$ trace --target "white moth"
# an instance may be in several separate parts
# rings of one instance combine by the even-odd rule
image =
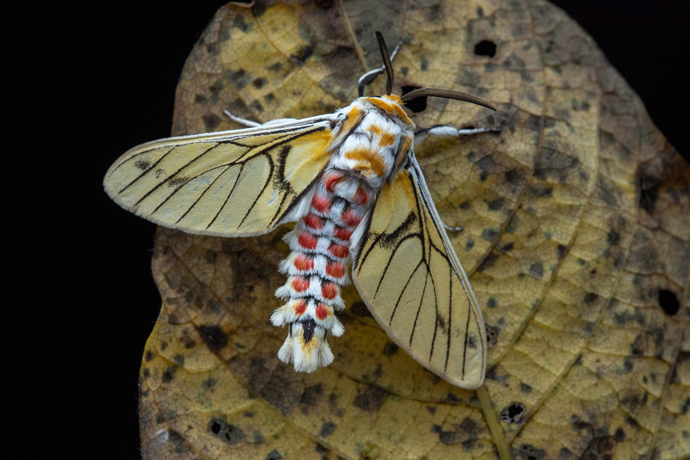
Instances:
[[[297,223],[286,239],[292,252],[279,266],[289,279],[275,294],[286,303],[272,313],[271,322],[276,326],[287,326],[287,337],[277,356],[285,363],[292,362],[296,371],[311,372],[334,361],[326,336],[341,336],[345,329],[335,314],[346,308],[339,292],[349,282],[348,271],[351,265],[352,279],[369,310],[389,336],[423,366],[461,388],[476,388],[483,383],[486,364],[486,335],[482,315],[465,273],[449,241],[413,152],[415,125],[403,110],[405,103],[419,96],[436,96],[472,102],[494,109],[489,103],[463,93],[427,88],[416,90],[401,97],[391,95],[393,71],[383,37],[377,33],[387,75],[387,94],[380,97],[362,97],[332,114],[305,119],[276,121],[246,129],[163,139],[135,147],[116,160],[103,180],[107,194],[124,208],[158,224],[191,233],[224,237],[244,237],[266,233],[287,222]]]

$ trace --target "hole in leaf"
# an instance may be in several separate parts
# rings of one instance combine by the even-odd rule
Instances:
[[[497,47],[493,41],[487,40],[483,40],[476,44],[474,50],[474,54],[478,56],[487,56],[491,58],[495,56]]]
[[[664,289],[660,289],[658,293],[658,300],[659,306],[663,309],[666,314],[670,315],[674,315],[678,312],[680,307],[678,299],[674,292]]]
[[[509,405],[501,412],[500,417],[501,421],[508,423],[518,423],[523,417],[526,412],[526,407],[522,403],[514,402]]]
[[[419,113],[426,109],[427,105],[427,96],[422,96],[424,97],[418,97],[409,102],[404,105],[414,113]],[[414,86],[402,86],[402,96],[412,91],[421,88]]]

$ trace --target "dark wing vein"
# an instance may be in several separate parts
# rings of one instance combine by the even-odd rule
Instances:
[[[234,192],[235,188],[244,169],[245,163],[240,163],[240,170],[238,173],[237,177],[233,186],[222,205],[217,212],[206,228],[207,229],[212,225],[225,207],[228,201]]]
[[[392,321],[399,305],[400,301],[412,278],[419,268],[423,263],[423,261],[420,261],[413,271],[402,289],[393,309],[389,322],[389,328],[392,323]]]

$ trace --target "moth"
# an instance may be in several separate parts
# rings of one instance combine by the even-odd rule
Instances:
[[[359,98],[334,113],[298,120],[279,120],[245,129],[168,138],[140,145],[126,152],[109,169],[104,180],[105,191],[120,206],[152,222],[189,233],[222,237],[246,237],[268,233],[283,223],[296,222],[294,229],[285,236],[292,253],[280,265],[280,271],[287,275],[287,283],[275,292],[285,303],[269,317],[274,326],[287,326],[287,338],[277,354],[281,361],[293,364],[296,371],[311,372],[334,361],[326,336],[340,337],[345,331],[336,314],[345,308],[340,293],[351,277],[366,306],[391,339],[425,367],[458,387],[476,388],[483,383],[486,365],[486,335],[482,314],[468,280],[448,238],[414,154],[415,125],[404,110],[406,102],[425,95],[475,103],[496,110],[490,103],[464,93],[430,88],[417,89],[401,97],[391,94],[394,77],[391,59],[381,33],[376,33],[384,66],[360,78]],[[362,97],[364,83],[386,70],[386,94],[379,97]]]

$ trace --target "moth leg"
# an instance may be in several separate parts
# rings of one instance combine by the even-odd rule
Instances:
[[[377,77],[385,72],[385,65],[380,67],[372,70],[364,74],[359,78],[357,86],[358,90],[358,97],[364,96],[364,90],[365,86],[373,82]],[[393,61],[399,50],[403,44],[404,38],[401,38],[393,51],[390,55],[390,60]]]
[[[246,126],[252,128],[252,127],[267,126],[274,124],[280,124],[288,122],[297,121],[297,119],[291,118],[284,118],[272,120],[262,124],[260,123],[238,117],[234,115],[227,110],[224,110],[225,115],[229,117],[232,120],[238,123]]]
[[[426,135],[443,136],[456,137],[486,133],[497,133],[501,132],[501,128],[475,128],[457,129],[451,126],[443,125],[438,125],[430,128],[422,129],[415,132],[415,141],[416,143],[422,140]],[[463,226],[450,226],[444,222],[443,224],[446,230],[457,232],[463,232]]]
[[[444,222],[443,223],[443,224],[446,230],[452,231],[461,232],[465,229],[464,228],[463,226],[450,226]]]
[[[247,127],[257,127],[262,125],[260,123],[238,117],[234,115],[227,110],[224,110],[224,114],[230,118],[231,120],[243,125]]]
[[[423,139],[426,135],[443,136],[455,137],[487,133],[500,133],[502,128],[472,128],[458,129],[454,127],[446,125],[437,125],[432,127],[419,129],[415,133],[415,140],[419,139]]]

